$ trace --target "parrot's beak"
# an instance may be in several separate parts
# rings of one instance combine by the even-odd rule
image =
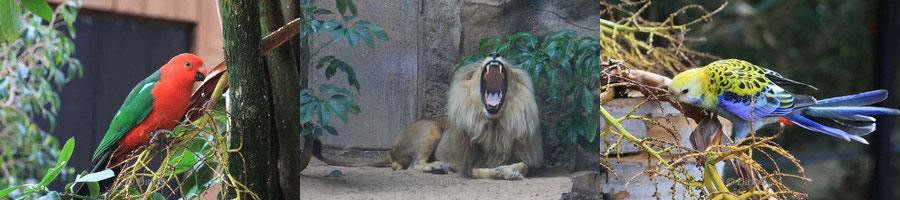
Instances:
[[[201,72],[197,72],[194,80],[197,81],[203,81],[205,79],[205,75]]]

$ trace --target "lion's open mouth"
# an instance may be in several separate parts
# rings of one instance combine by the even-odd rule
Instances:
[[[495,114],[500,111],[505,101],[505,96],[507,89],[507,75],[503,63],[495,59],[488,62],[483,68],[481,80],[481,87],[482,103],[484,104],[486,111],[490,114]]]

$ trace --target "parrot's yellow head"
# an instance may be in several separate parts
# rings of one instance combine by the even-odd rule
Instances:
[[[704,68],[694,68],[680,73],[674,77],[668,88],[668,90],[673,99],[675,99],[683,103],[691,104],[696,106],[703,107],[703,91],[704,87],[702,84],[705,77]]]

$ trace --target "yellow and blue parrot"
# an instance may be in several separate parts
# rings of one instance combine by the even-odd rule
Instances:
[[[759,67],[749,62],[736,59],[727,59],[713,62],[704,67],[687,70],[675,76],[669,86],[668,91],[672,97],[680,102],[690,104],[724,117],[733,123],[732,133],[737,141],[747,136],[753,130],[757,130],[765,125],[777,122],[796,125],[812,131],[823,133],[849,141],[855,141],[867,144],[869,143],[861,137],[875,131],[875,119],[871,115],[896,115],[900,112],[896,109],[868,106],[882,101],[887,98],[888,93],[884,89],[851,95],[818,100],[810,96],[793,94],[780,86],[803,86],[815,89],[815,87],[786,78],[774,71]]]

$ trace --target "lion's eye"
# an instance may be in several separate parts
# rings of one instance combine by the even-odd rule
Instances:
[[[687,94],[689,91],[689,89],[684,89],[683,91],[682,89],[682,94]]]
[[[185,67],[190,68],[191,66],[190,62],[185,62],[184,66],[185,64]]]

